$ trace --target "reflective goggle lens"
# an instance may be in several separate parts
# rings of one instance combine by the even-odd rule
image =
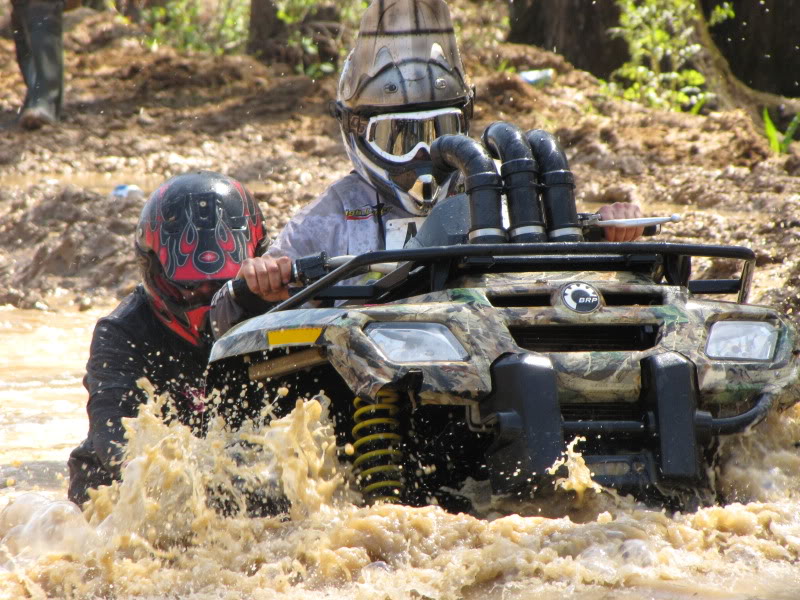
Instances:
[[[451,108],[432,111],[378,115],[371,118],[367,127],[366,140],[375,152],[387,160],[398,162],[411,160],[421,148],[429,149],[435,139],[446,134],[458,134],[463,132],[464,117],[460,109]]]

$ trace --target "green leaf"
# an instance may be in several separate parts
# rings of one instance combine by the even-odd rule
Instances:
[[[735,11],[730,2],[725,1],[721,4],[714,7],[709,19],[709,25],[712,27],[730,18],[735,18]]]
[[[696,115],[699,114],[705,104],[706,104],[707,98],[706,96],[700,96],[694,103],[689,110],[690,114]]]
[[[781,144],[781,152],[788,152],[790,144],[791,144],[797,131],[800,126],[800,113],[797,113],[790,123],[784,135],[783,140]]]
[[[763,117],[765,129],[765,133],[769,141],[770,148],[776,153],[781,153],[781,146],[779,138],[779,133],[769,115],[766,106],[763,110]]]

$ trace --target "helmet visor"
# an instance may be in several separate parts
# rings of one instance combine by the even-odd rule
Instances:
[[[457,108],[445,108],[433,110],[414,112],[382,114],[371,117],[366,128],[365,141],[375,153],[390,162],[402,163],[412,160],[421,149],[430,150],[430,146],[436,138],[446,134],[459,134],[465,131],[465,119],[462,111]]]

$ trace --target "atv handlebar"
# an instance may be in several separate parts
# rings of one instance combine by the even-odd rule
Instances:
[[[623,219],[619,219],[601,220],[599,213],[587,214],[579,214],[580,223],[582,227],[589,227],[593,226],[600,227],[618,226],[629,227],[633,227],[644,226],[644,227],[660,225],[666,223],[675,223],[681,221],[681,215],[675,214],[668,217],[650,217]]]
[[[293,262],[292,271],[292,282],[307,285],[319,279],[333,270],[346,264],[356,256],[354,255],[346,255],[329,257],[325,251],[320,253],[299,258]],[[376,263],[370,265],[361,272],[365,273],[369,271],[387,274],[396,269],[397,263]]]
[[[604,239],[603,228],[611,226],[635,227],[644,226],[643,236],[653,236],[659,233],[661,224],[681,221],[680,215],[674,214],[668,217],[652,217],[628,219],[601,220],[599,214],[579,213],[578,217],[585,241],[598,242]],[[330,257],[325,251],[320,253],[299,258],[292,262],[291,282],[306,286],[321,279],[329,273],[350,262],[356,256],[348,255]],[[249,305],[259,302],[264,305],[273,306],[251,292],[244,280],[234,279],[231,290],[234,297]],[[353,275],[363,272],[370,271],[387,274],[397,268],[397,262],[369,264],[369,268],[354,272]]]
[[[605,237],[604,228],[613,226],[630,227],[644,227],[642,236],[649,237],[654,236],[660,233],[661,224],[679,222],[681,219],[680,215],[674,214],[668,217],[651,217],[624,219],[601,220],[600,215],[596,213],[578,213],[578,220],[585,241],[596,242],[602,241]]]
[[[292,263],[291,278],[290,283],[294,283],[300,286],[308,286],[331,272],[348,263],[357,256],[351,255],[346,255],[330,257],[324,251],[320,253],[299,258]],[[264,300],[252,291],[245,280],[241,278],[236,278],[230,281],[230,289],[232,297],[244,308],[251,312],[264,312],[277,304],[277,303]],[[397,263],[373,263],[355,271],[353,275],[370,271],[385,274],[392,272],[398,267]],[[299,287],[292,290],[298,290],[303,288]]]

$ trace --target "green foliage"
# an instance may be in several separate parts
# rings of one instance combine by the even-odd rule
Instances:
[[[512,74],[517,72],[517,68],[507,59],[503,58],[495,67],[495,71],[503,73]]]
[[[146,40],[150,46],[169,45],[182,50],[195,50],[218,54],[240,52],[244,50],[248,35],[250,0],[168,0],[165,4],[148,8],[143,11],[143,19],[151,28]],[[304,57],[303,63],[296,66],[297,71],[312,77],[320,77],[335,71],[336,67],[333,63],[319,59],[319,49],[305,23],[323,3],[319,0],[274,0],[278,18],[285,24],[288,37],[286,44]],[[341,27],[336,42],[341,44],[343,37],[356,30],[361,17],[368,4],[368,0],[338,0],[336,5],[341,17]]]
[[[278,18],[288,26],[296,25],[305,21],[320,5],[325,3],[318,0],[275,0],[274,3],[277,9]],[[336,4],[342,18],[342,23],[353,28],[357,27],[363,12],[369,4],[368,0],[339,0]]]
[[[286,25],[289,35],[287,42],[289,47],[300,50],[304,58],[303,62],[295,65],[296,72],[314,78],[318,78],[334,73],[336,69],[336,65],[329,61],[325,61],[320,58],[320,48],[304,26],[322,2],[318,0],[275,0],[278,18]],[[362,14],[369,4],[368,0],[338,0],[336,6],[340,16],[340,22],[342,26],[335,41],[340,48],[340,54],[344,54],[346,50],[342,42],[347,35],[357,30]]]
[[[298,63],[295,67],[296,71],[300,74],[304,74],[312,78],[319,78],[333,73],[336,67],[333,63],[320,60],[319,53],[319,47],[310,36],[304,35],[299,31],[293,31],[290,35],[288,42],[289,46],[301,49],[302,53],[308,59],[302,63]]]
[[[627,44],[631,59],[613,73],[608,87],[611,92],[626,99],[668,109],[698,112],[711,95],[704,90],[705,76],[691,67],[691,60],[702,48],[694,40],[694,29],[697,19],[702,18],[695,0],[615,0],[621,11],[620,26],[610,30],[612,35],[623,39]],[[717,23],[734,14],[729,1],[715,7],[711,22]]]
[[[198,0],[168,0],[163,6],[151,6],[143,11],[143,19],[150,27],[150,32],[145,41],[151,46],[169,45],[182,50],[194,50],[220,54],[242,51],[247,39],[249,18],[249,0],[221,0],[216,5]]]
[[[726,1],[714,7],[707,23],[712,27],[730,18],[735,18],[735,12],[731,3]]]
[[[800,113],[795,115],[784,134],[781,134],[771,119],[766,108],[763,108],[763,116],[765,131],[767,137],[771,148],[776,154],[787,153],[790,145],[800,125]]]

